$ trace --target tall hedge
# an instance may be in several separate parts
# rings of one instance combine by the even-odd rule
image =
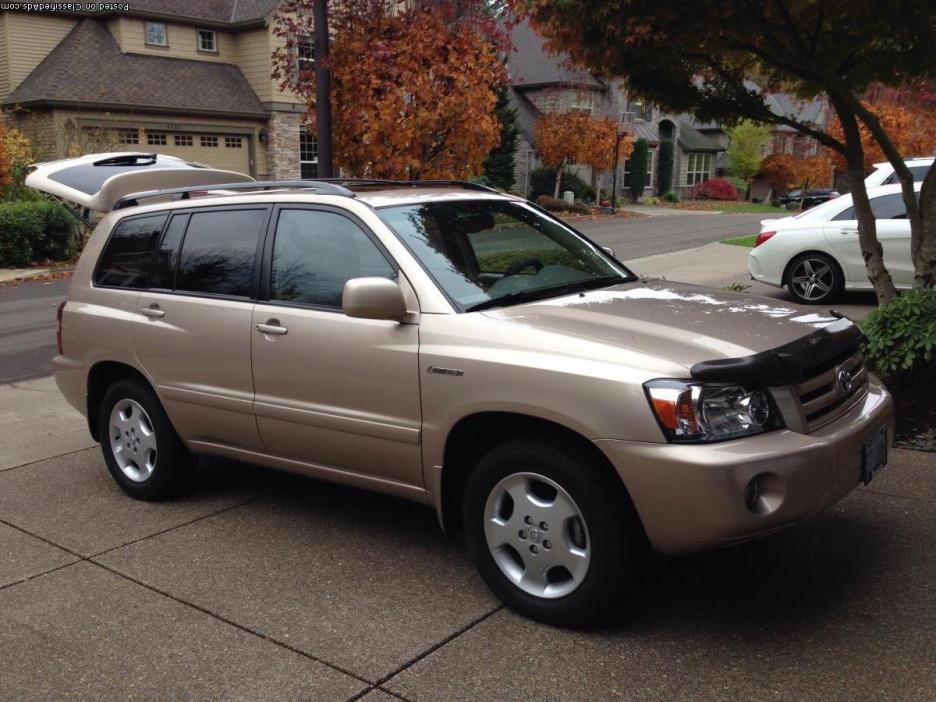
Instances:
[[[76,223],[72,217],[61,205],[46,201],[36,201],[0,203],[0,266],[23,266],[33,261],[45,259],[66,260],[75,254],[78,248],[78,233]]]
[[[496,188],[506,191],[513,189],[515,182],[515,157],[519,133],[516,121],[516,110],[510,107],[508,95],[508,91],[505,87],[499,92],[495,112],[501,128],[501,134],[499,143],[488,155],[483,163],[483,173],[489,184]]]
[[[634,142],[633,150],[629,160],[629,187],[631,198],[635,202],[642,196],[646,185],[648,166],[649,146],[646,139],[640,138]]]
[[[658,178],[657,177],[658,192],[661,196],[664,195],[672,190],[674,159],[674,142],[670,139],[661,140],[659,151]]]

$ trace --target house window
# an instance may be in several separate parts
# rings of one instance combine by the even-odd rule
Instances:
[[[318,161],[317,144],[314,136],[308,133],[304,125],[300,125],[299,143],[300,161],[300,175],[301,179],[315,179],[318,175]]]
[[[634,113],[636,121],[652,121],[652,105],[641,100],[634,100],[629,103],[629,111]]]
[[[243,140],[242,137],[236,136],[226,136],[225,139],[225,148],[242,148],[243,144]]]
[[[202,29],[198,29],[197,32],[198,50],[203,52],[218,53],[217,33],[214,30]]]
[[[687,156],[687,185],[693,185],[701,183],[709,179],[710,175],[712,155],[710,153],[698,152],[690,152]]]
[[[166,134],[158,133],[148,133],[147,136],[147,144],[152,145],[165,146],[167,143],[167,138]]]
[[[137,145],[140,141],[139,136],[139,131],[135,129],[119,129],[117,132],[117,140],[119,144]]]
[[[315,45],[314,38],[308,35],[300,35],[296,43],[297,55],[297,73],[300,75],[306,72],[313,72],[315,67]]]
[[[190,135],[174,135],[174,145],[178,147],[193,147],[193,137]]]
[[[153,46],[168,47],[167,29],[166,24],[157,22],[145,22],[145,44]]]
[[[218,147],[218,136],[200,136],[200,143],[201,147],[206,148],[214,148]]]
[[[575,112],[582,112],[588,114],[592,114],[594,106],[594,100],[592,95],[587,93],[577,93],[572,98],[570,106],[570,111]]]

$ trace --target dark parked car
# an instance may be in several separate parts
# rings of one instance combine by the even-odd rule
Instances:
[[[801,188],[792,190],[785,195],[775,199],[773,203],[777,206],[785,207],[791,203],[799,206],[800,200],[803,200],[802,209],[807,209],[841,196],[839,192],[835,190],[827,188],[808,189],[803,199]]]

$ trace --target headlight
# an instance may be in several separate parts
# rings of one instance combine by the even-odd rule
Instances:
[[[762,433],[783,426],[779,413],[764,390],[747,388],[735,385],[697,383],[688,381],[661,379],[647,382],[644,387],[653,410],[668,440],[672,442],[705,442],[718,441]]]

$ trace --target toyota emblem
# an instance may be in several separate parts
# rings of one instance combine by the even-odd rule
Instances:
[[[843,368],[838,371],[837,378],[837,382],[842,394],[847,395],[853,390],[853,376],[851,372]]]

